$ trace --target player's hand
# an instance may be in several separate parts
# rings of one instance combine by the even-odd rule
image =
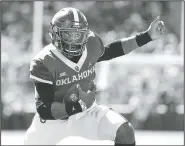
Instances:
[[[82,111],[83,111],[89,108],[90,107],[91,107],[95,100],[96,88],[96,87],[94,84],[93,87],[91,90],[89,90],[86,92],[83,91],[80,85],[77,85],[77,88],[79,92],[79,103],[80,103],[82,107]]]
[[[163,21],[160,21],[160,17],[158,16],[150,25],[148,29],[148,33],[153,41],[154,40],[155,40],[161,37],[165,32],[165,26]]]
[[[89,91],[85,92],[81,89],[81,87],[78,83],[77,85],[75,84],[69,88],[69,89],[65,95],[64,97],[64,101],[67,113],[70,115],[74,115],[75,114],[83,111],[89,108],[94,102],[95,101],[96,87],[93,81],[91,81],[89,85],[88,90]]]

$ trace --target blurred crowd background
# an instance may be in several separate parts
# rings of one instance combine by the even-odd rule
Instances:
[[[70,6],[77,8],[85,14],[89,23],[90,28],[97,33],[101,37],[105,44],[116,39],[131,36],[139,32],[146,30],[151,22],[159,15],[166,25],[166,34],[161,39],[136,50],[129,54],[130,56],[139,54],[146,64],[137,64],[138,59],[133,57],[132,64],[125,64],[120,61],[123,57],[116,61],[112,61],[103,65],[97,65],[97,81],[101,90],[98,92],[97,99],[99,103],[108,104],[125,116],[133,124],[136,129],[151,130],[183,130],[184,124],[183,118],[184,114],[183,84],[184,80],[183,74],[184,68],[183,63],[177,63],[175,58],[183,58],[184,50],[182,32],[184,32],[183,26],[181,2],[169,2],[165,1],[157,2],[124,1],[106,2],[97,2],[93,1],[85,2],[50,2],[44,2],[43,21],[43,35],[42,44],[44,46],[51,42],[49,38],[48,31],[50,27],[50,22],[54,14],[62,8]],[[2,129],[26,129],[30,124],[35,111],[34,96],[34,87],[29,78],[29,64],[32,57],[33,13],[33,2],[2,2],[1,47],[1,107],[2,111],[1,120]],[[165,62],[161,65],[153,65],[147,64],[148,60],[143,55],[151,55],[151,59],[155,55],[171,56],[172,62]]]

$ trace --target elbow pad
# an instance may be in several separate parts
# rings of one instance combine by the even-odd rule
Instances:
[[[54,119],[53,115],[52,117],[51,108],[51,104],[46,104],[42,101],[41,100],[37,100],[36,103],[36,107],[37,111],[41,118],[45,120],[49,119],[50,120]]]

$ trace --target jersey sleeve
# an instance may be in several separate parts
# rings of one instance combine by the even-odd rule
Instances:
[[[49,71],[47,67],[39,60],[33,60],[30,65],[30,77],[33,81],[37,83],[37,82],[51,84],[52,86],[53,82],[53,78],[52,75]]]
[[[104,51],[102,55],[98,60],[98,62],[103,61],[110,60],[114,58],[119,57],[123,55],[125,55],[123,50],[121,41],[120,40],[116,40],[104,46]]]

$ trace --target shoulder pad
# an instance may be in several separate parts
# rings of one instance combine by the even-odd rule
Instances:
[[[41,50],[31,62],[30,67],[30,78],[37,82],[47,83],[49,84],[53,84],[53,79],[52,75],[49,71],[48,68],[43,64],[45,63],[43,63],[46,57],[49,53],[49,46],[47,46],[42,49],[44,50]]]

